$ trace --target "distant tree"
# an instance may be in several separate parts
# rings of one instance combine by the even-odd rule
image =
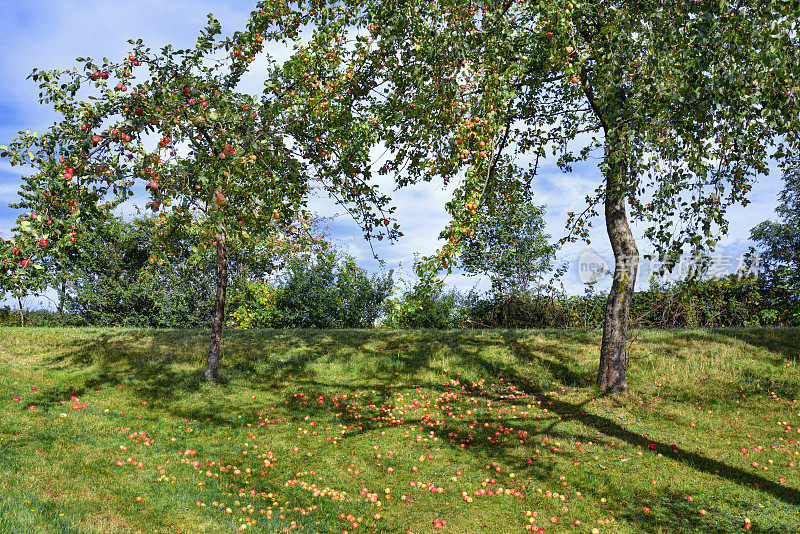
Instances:
[[[769,305],[782,309],[784,322],[788,320],[796,324],[800,322],[800,154],[796,154],[783,164],[783,174],[785,185],[780,194],[776,212],[779,217],[778,221],[763,221],[751,230],[751,239],[756,242],[759,255],[759,275],[764,293]]]
[[[549,243],[550,236],[544,233],[544,206],[534,206],[530,190],[524,182],[509,181],[495,185],[494,189],[484,193],[483,197],[492,197],[482,213],[473,233],[465,239],[463,251],[459,259],[460,265],[468,274],[485,274],[491,278],[492,292],[500,296],[527,294],[533,285],[538,283],[551,266],[555,247]]]

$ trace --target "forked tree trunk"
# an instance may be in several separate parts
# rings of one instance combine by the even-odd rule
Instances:
[[[597,382],[604,393],[621,392],[627,390],[626,375],[626,354],[629,312],[638,271],[639,255],[635,240],[630,228],[626,212],[626,193],[623,186],[627,169],[623,154],[614,154],[609,160],[605,198],[605,215],[607,231],[615,259],[614,277],[606,305],[599,368]]]
[[[221,336],[223,327],[228,274],[228,261],[226,243],[226,232],[224,226],[220,226],[216,236],[216,249],[217,253],[216,264],[217,287],[210,344],[206,368],[204,374],[204,379],[210,381],[217,380],[218,370],[221,348]]]

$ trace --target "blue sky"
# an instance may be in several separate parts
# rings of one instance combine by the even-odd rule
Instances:
[[[36,84],[26,78],[32,69],[72,67],[77,56],[120,58],[128,52],[127,39],[141,38],[154,49],[170,42],[177,47],[192,46],[200,29],[205,25],[207,13],[212,12],[221,22],[225,34],[243,25],[254,2],[239,0],[217,1],[193,0],[123,2],[116,0],[34,0],[24,1],[5,0],[0,3],[0,15],[4,28],[0,35],[0,144],[8,144],[20,129],[44,130],[55,120],[48,108],[38,105]],[[373,243],[376,252],[386,263],[382,267],[374,258],[357,225],[345,216],[335,217],[331,223],[334,244],[355,256],[366,270],[375,272],[392,268],[409,278],[415,252],[427,254],[438,248],[437,236],[448,220],[443,205],[449,194],[437,184],[433,183],[395,193],[398,207],[397,216],[405,235],[397,244]],[[582,211],[585,197],[600,183],[599,171],[591,165],[580,165],[570,174],[564,174],[551,162],[546,162],[534,184],[535,203],[547,205],[547,232],[554,237],[562,237],[568,211]],[[773,218],[777,195],[782,186],[780,176],[773,172],[770,176],[761,178],[751,192],[751,204],[744,208],[736,207],[730,211],[730,232],[721,239],[718,252],[733,260],[748,249],[749,229],[762,220]],[[612,258],[602,220],[596,220],[590,247],[580,244],[569,245],[559,253],[559,262],[570,261],[570,268],[564,278],[564,286],[572,293],[583,292],[576,259],[589,249],[610,263]],[[15,200],[19,182],[19,171],[0,159],[0,235],[6,238],[18,214],[6,206]],[[448,275],[446,283],[461,290],[486,287],[486,282],[456,274]],[[311,205],[324,216],[342,212],[325,199],[315,199]],[[248,76],[246,89],[259,93],[261,86],[257,71]],[[650,249],[649,244],[640,239],[639,248],[644,253]],[[639,281],[639,287],[647,286],[646,269]]]

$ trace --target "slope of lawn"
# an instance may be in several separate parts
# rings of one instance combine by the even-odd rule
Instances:
[[[219,385],[200,381],[208,335],[206,331],[113,329],[4,329],[0,330],[0,533],[62,533],[363,532],[450,532],[454,533],[557,532],[743,532],[800,533],[800,361],[800,329],[642,331],[632,342],[628,369],[630,393],[600,398],[594,386],[599,331],[227,331]]]

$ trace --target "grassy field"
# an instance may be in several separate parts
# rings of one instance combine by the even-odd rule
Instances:
[[[123,329],[4,329],[0,330],[0,533],[120,533],[279,532],[449,532],[453,533],[558,532],[745,532],[800,533],[800,329],[640,331],[630,348],[629,394],[600,398],[594,386],[599,331],[227,331],[219,385],[200,380],[208,336],[206,331],[162,331]]]

